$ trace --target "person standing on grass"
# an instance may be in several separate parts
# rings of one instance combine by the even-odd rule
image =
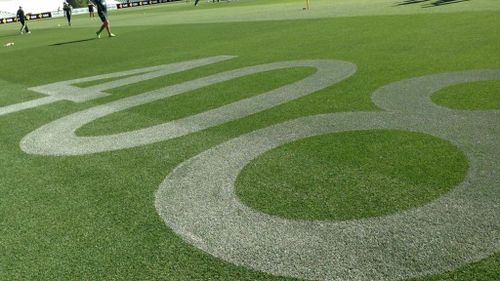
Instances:
[[[194,5],[197,6],[197,5],[199,1],[200,0],[195,0],[195,1]]]
[[[26,19],[24,11],[20,5],[19,8],[17,12],[17,17],[22,26],[20,30],[21,35],[22,34],[26,31],[29,35],[31,32],[27,24],[26,23]]]
[[[71,5],[66,2],[64,2],[63,5],[63,10],[68,22],[68,25],[71,26],[72,7]]]
[[[96,0],[98,15],[100,18],[102,22],[102,24],[99,30],[99,31],[96,32],[97,38],[100,38],[100,34],[105,28],[107,32],[109,37],[113,37],[117,36],[112,33],[111,32],[110,25],[109,21],[107,17],[107,5],[105,0]]]
[[[93,3],[90,1],[88,1],[88,5],[89,17],[91,18],[95,18],[94,7],[95,7]]]

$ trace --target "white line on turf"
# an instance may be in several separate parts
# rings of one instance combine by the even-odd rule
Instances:
[[[247,67],[216,74],[126,98],[101,105],[69,115],[43,126],[24,137],[20,145],[23,151],[33,154],[48,155],[77,155],[129,148],[171,139],[199,131],[253,114],[312,93],[327,87],[352,75],[356,69],[355,65],[347,62],[330,60],[304,60],[302,61],[288,61]],[[188,117],[143,129],[110,135],[101,136],[83,137],[76,136],[75,131],[86,124],[103,117],[130,108],[187,92],[217,83],[257,73],[273,70],[291,68],[294,67],[316,67],[317,72],[304,79],[268,92]]]
[[[384,112],[355,112],[318,115],[292,120],[247,134],[210,149],[179,165],[161,184],[156,195],[156,207],[160,215],[169,226],[189,243],[221,259],[271,274],[321,280],[394,280],[441,272],[484,258],[498,250],[500,233],[500,200],[497,193],[500,188],[500,147],[499,143],[500,111],[473,112],[446,110],[432,104],[428,96],[440,88],[455,84],[481,80],[500,79],[500,70],[440,74],[401,81],[382,88],[374,94],[374,101],[388,111]],[[328,133],[379,129],[395,129],[426,133],[450,141],[466,153],[471,166],[466,179],[446,195],[424,206],[391,215],[342,222],[324,221],[290,220],[262,213],[241,203],[235,194],[234,187],[238,174],[248,163],[263,153],[286,143],[305,138]]]
[[[49,96],[38,99],[6,106],[0,108],[0,116],[28,109],[34,108],[59,101],[66,100],[78,103],[84,102],[102,97],[110,95],[102,91],[159,77],[222,61],[234,58],[234,56],[216,56],[211,57],[182,62],[131,70],[65,81],[29,88],[28,89]],[[125,77],[125,78],[113,81],[102,83],[94,86],[83,88],[72,86],[75,84],[119,77]],[[136,75],[131,77],[124,76]]]
[[[57,97],[53,97],[49,96],[50,97],[45,97],[29,101],[6,106],[0,107],[0,116],[5,115],[12,113],[18,112],[24,110],[38,107],[44,105],[50,104],[61,100],[61,99]]]
[[[499,198],[500,176],[496,167],[500,166],[500,148],[498,140],[500,128],[500,111],[465,111],[448,109],[432,104],[430,95],[441,88],[456,84],[484,80],[500,79],[500,70],[477,70],[433,75],[404,80],[379,88],[372,96],[373,101],[387,111],[383,112],[354,112],[317,115],[292,120],[247,134],[212,148],[179,165],[161,184],[156,195],[155,205],[160,215],[169,226],[186,241],[215,256],[230,262],[272,274],[322,280],[392,280],[445,271],[485,257],[498,250],[500,243]],[[449,141],[464,151],[470,163],[467,178],[446,195],[424,206],[391,215],[343,222],[291,220],[268,215],[243,205],[234,194],[234,184],[239,173],[247,163],[266,151],[296,140],[334,132],[379,129],[395,129],[426,133]],[[78,155],[138,146],[187,134],[243,117],[311,93],[343,80],[355,72],[355,65],[345,62],[324,60],[285,62],[249,67],[217,74],[102,105],[67,116],[37,129],[22,140],[21,147],[29,153],[49,155]],[[264,71],[301,66],[315,66],[319,71],[305,79],[258,96],[189,117],[144,129],[110,136],[78,137],[74,135],[76,129],[103,116],[129,108],[220,82]],[[94,86],[98,90],[109,86]]]

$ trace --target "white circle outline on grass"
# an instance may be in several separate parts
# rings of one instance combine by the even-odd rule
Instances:
[[[500,70],[478,70],[432,75],[405,80],[387,85],[374,92],[372,100],[388,112],[355,112],[318,115],[291,120],[244,135],[212,148],[180,164],[161,184],[156,195],[155,205],[159,214],[170,227],[187,242],[212,255],[232,263],[275,275],[322,280],[394,280],[442,272],[489,256],[499,250],[500,224],[499,215],[500,165],[500,115],[498,110],[473,112],[447,109],[434,104],[429,100],[432,93],[447,86],[474,81],[500,79]],[[378,129],[394,129],[425,133],[449,141],[465,152],[470,165],[466,179],[447,194],[423,206],[390,215],[343,222],[290,220],[266,214],[246,206],[235,196],[234,187],[238,174],[249,162],[269,150],[293,141],[324,134],[339,132]]]
[[[20,146],[23,151],[30,154],[47,155],[83,155],[135,147],[171,139],[182,136],[245,117],[321,90],[347,78],[354,74],[357,66],[349,62],[334,60],[300,60],[298,61],[287,61],[246,67],[216,74],[122,99],[74,113],[42,126],[24,137],[20,142]],[[256,96],[251,97],[191,116],[142,129],[109,135],[99,136],[76,136],[75,131],[79,128],[98,119],[120,111],[222,82],[258,73],[296,67],[315,67],[316,72],[303,79]],[[66,85],[67,81],[54,84]],[[88,90],[81,89],[83,94]],[[93,88],[103,87],[98,85]],[[95,94],[93,89],[90,94]],[[104,85],[115,83],[111,82]]]

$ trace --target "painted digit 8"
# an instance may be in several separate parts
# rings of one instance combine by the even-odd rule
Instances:
[[[430,102],[430,95],[439,89],[450,85],[481,80],[500,79],[500,69],[439,74],[400,81],[381,88],[373,94],[372,100],[387,112],[358,112],[327,114],[300,118],[259,130],[237,138],[210,149],[179,165],[161,184],[156,196],[156,207],[163,220],[189,243],[215,256],[235,264],[246,266],[275,275],[322,280],[394,280],[445,271],[484,258],[498,250],[500,224],[499,215],[500,164],[498,139],[500,132],[500,111],[467,112],[442,108]],[[234,184],[239,173],[245,165],[262,153],[289,142],[326,133],[375,129],[396,129],[427,133],[452,142],[466,153],[471,165],[466,179],[446,195],[422,207],[387,216],[340,222],[288,220],[259,212],[242,204],[234,193]]]

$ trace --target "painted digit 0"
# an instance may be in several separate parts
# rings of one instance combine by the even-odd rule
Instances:
[[[41,127],[23,138],[20,145],[22,150],[28,153],[44,155],[80,155],[129,148],[171,139],[218,125],[250,115],[323,89],[349,77],[356,71],[355,65],[348,62],[329,60],[306,60],[302,61],[290,61],[253,66],[225,72],[190,81],[108,103],[69,115]],[[268,92],[192,116],[143,129],[118,134],[102,136],[79,137],[74,134],[77,129],[99,118],[133,107],[221,82],[253,74],[272,70],[283,69],[294,67],[315,67],[317,72],[304,79]]]

